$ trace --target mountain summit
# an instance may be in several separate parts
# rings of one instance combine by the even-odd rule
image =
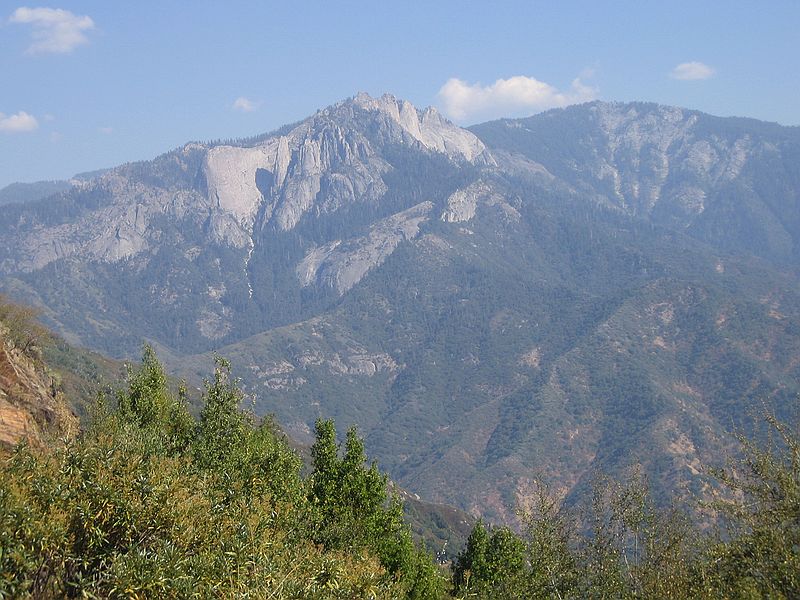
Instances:
[[[727,446],[730,425],[742,423],[747,406],[765,399],[787,412],[799,390],[800,300],[796,270],[800,243],[800,131],[751,120],[717,118],[690,110],[640,103],[592,103],[461,129],[436,113],[390,96],[357,95],[276,132],[225,144],[191,143],[147,162],[122,165],[40,201],[0,206],[0,268],[3,290],[42,307],[54,328],[69,339],[120,357],[136,354],[143,338],[157,346],[173,370],[191,378],[209,371],[213,350],[231,359],[260,413],[274,412],[294,437],[308,440],[315,418],[334,416],[342,427],[356,422],[366,435],[368,450],[407,489],[490,516],[510,519],[516,499],[536,477],[547,477],[573,498],[583,493],[594,471],[617,472],[639,463],[665,499],[703,488],[698,473]]]

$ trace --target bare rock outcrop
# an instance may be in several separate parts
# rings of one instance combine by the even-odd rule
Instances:
[[[373,98],[362,92],[353,99],[354,104],[366,110],[374,110],[386,115],[397,124],[414,139],[418,141],[426,148],[445,154],[450,157],[473,161],[487,152],[484,144],[472,133],[456,126],[446,119],[433,106],[419,112],[410,102],[400,100],[389,94],[385,94],[379,98]]]
[[[415,238],[418,234],[421,223],[425,221],[433,207],[432,202],[423,202],[411,208],[393,215],[375,223],[366,235],[345,242],[337,241],[311,250],[297,266],[296,275],[304,287],[314,283],[335,288],[339,294],[344,294],[364,277],[369,270],[383,263],[394,251],[401,242]]]
[[[23,440],[35,445],[44,443],[48,437],[73,434],[77,432],[78,422],[52,377],[26,353],[17,348],[8,340],[6,328],[0,322],[0,452],[9,450]]]
[[[688,219],[706,210],[706,190],[732,180],[739,176],[754,148],[754,141],[747,134],[734,139],[726,139],[716,135],[705,137],[695,131],[700,118],[695,112],[675,107],[626,105],[615,103],[596,103],[591,109],[606,139],[605,148],[588,167],[597,179],[611,179],[617,205],[628,213],[639,215],[650,215],[659,204],[668,203],[672,210],[684,213]]]

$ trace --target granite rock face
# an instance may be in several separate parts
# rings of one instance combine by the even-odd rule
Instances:
[[[600,180],[610,180],[619,207],[633,214],[651,215],[659,203],[671,204],[671,209],[683,213],[685,222],[705,210],[704,202],[708,190],[734,180],[742,171],[748,157],[754,149],[753,139],[746,134],[731,140],[715,135],[707,136],[697,135],[699,116],[695,113],[674,107],[661,106],[645,109],[617,104],[598,104],[593,107],[593,115],[606,138],[605,148],[594,163],[587,166],[590,173]]]
[[[80,203],[87,197],[101,199],[89,211],[54,222],[23,217],[12,225],[0,266],[3,272],[36,271],[55,261],[68,258],[114,263],[154,250],[162,242],[159,227],[152,222],[163,217],[174,222],[189,221],[202,224],[212,241],[240,249],[251,248],[262,231],[271,227],[280,231],[291,231],[309,211],[325,215],[356,203],[377,203],[387,190],[382,176],[393,168],[381,155],[381,145],[388,143],[416,145],[459,162],[490,161],[489,153],[475,135],[448,122],[432,108],[420,112],[409,103],[387,95],[377,99],[362,94],[320,112],[283,135],[270,136],[248,146],[189,144],[153,161],[115,168],[87,181],[73,180],[71,189],[62,193],[62,202]]]
[[[471,220],[475,217],[479,205],[488,206],[500,206],[511,215],[517,213],[515,209],[506,202],[501,194],[489,184],[483,181],[479,180],[464,188],[458,190],[448,197],[446,203],[446,208],[441,215],[441,220],[448,223],[466,222]],[[520,215],[516,214],[513,218],[518,219]]]
[[[411,208],[386,218],[374,224],[365,236],[345,241],[337,240],[322,247],[312,249],[298,265],[296,271],[298,278],[303,286],[314,284],[327,286],[335,289],[341,295],[353,287],[372,269],[382,264],[401,242],[414,239],[419,233],[420,225],[426,220],[433,207],[431,202],[424,202]]]
[[[410,102],[399,100],[388,94],[376,99],[364,93],[359,93],[352,104],[366,111],[376,111],[393,123],[399,125],[403,132],[421,143],[423,147],[445,154],[452,158],[474,161],[482,157],[488,161],[484,144],[473,134],[466,130],[456,127],[440,115],[435,108],[430,107],[422,111],[417,110]]]

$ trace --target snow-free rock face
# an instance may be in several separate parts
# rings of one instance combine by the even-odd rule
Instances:
[[[704,212],[707,189],[735,179],[741,172],[753,143],[747,134],[732,140],[716,136],[698,137],[696,128],[700,115],[676,107],[660,106],[643,108],[632,105],[597,103],[591,110],[607,140],[605,150],[590,167],[594,176],[601,180],[610,179],[613,183],[614,193],[622,208],[635,214],[651,214],[659,202],[668,203],[688,216]]]
[[[308,212],[331,213],[353,204],[377,202],[387,191],[382,176],[393,168],[382,156],[381,143],[420,144],[425,148],[456,161],[491,160],[477,136],[446,121],[433,109],[419,111],[408,102],[386,95],[378,99],[362,94],[317,113],[284,135],[267,137],[254,144],[239,146],[190,143],[149,163],[135,163],[110,170],[89,181],[74,181],[72,188],[62,194],[62,203],[79,203],[90,197],[92,207],[75,217],[40,219],[36,224],[25,217],[5,235],[8,242],[0,260],[0,272],[36,271],[55,261],[68,258],[114,263],[142,255],[160,245],[160,228],[152,222],[161,218],[202,224],[211,241],[242,250],[252,249],[261,230],[272,227],[285,232],[293,229]],[[377,120],[378,128],[365,128],[361,113]]]
[[[388,93],[378,98],[373,98],[362,92],[353,99],[353,104],[365,110],[379,111],[400,125],[402,129],[426,148],[445,154],[453,158],[458,158],[472,162],[486,152],[484,144],[472,133],[456,126],[447,120],[434,108],[430,107],[420,112],[410,102],[397,99]]]
[[[426,220],[433,207],[432,202],[425,202],[382,220],[373,225],[367,235],[350,240],[343,244],[340,239],[321,247],[313,248],[297,266],[296,271],[298,278],[303,286],[316,283],[334,288],[342,295],[355,285],[373,268],[383,263],[402,241],[414,239],[419,233],[420,225]]]
[[[475,135],[450,123],[433,108],[420,112],[411,103],[386,95],[376,99],[362,93],[354,98],[319,112],[284,136],[270,138],[253,147],[216,147],[209,150],[204,167],[210,200],[235,217],[245,230],[252,230],[259,210],[263,212],[263,225],[272,224],[284,232],[293,229],[308,211],[333,212],[345,204],[376,202],[387,190],[381,176],[392,168],[381,156],[380,145],[386,141],[397,143],[419,142],[425,148],[459,161],[489,160],[485,147]],[[386,119],[376,131],[367,131],[359,120],[356,109]],[[404,135],[398,135],[391,126],[398,126]]]
[[[263,225],[274,224],[279,230],[286,231],[293,229],[304,215],[313,208],[320,212],[335,212],[338,208],[354,203],[375,202],[387,191],[381,176],[390,168],[365,137],[358,132],[335,120],[317,116],[295,129],[291,133],[268,145],[270,151],[275,153],[274,168],[261,170],[264,213]]]
[[[275,164],[278,144],[272,144],[271,147],[260,146],[253,148],[243,148],[227,146],[220,146],[209,149],[206,155],[204,167],[209,197],[215,201],[220,209],[234,216],[245,230],[252,230],[254,220],[262,201],[262,194],[257,185],[257,171]]]
[[[462,189],[458,190],[448,197],[445,210],[440,217],[442,221],[451,223],[468,221],[474,218],[479,204],[491,206],[504,202],[502,196],[484,181],[477,181]]]
[[[45,443],[47,437],[71,435],[78,432],[78,420],[69,408],[66,399],[58,389],[54,379],[27,354],[13,345],[9,340],[8,329],[0,321],[0,454],[11,449],[18,443],[24,441],[33,445]]]

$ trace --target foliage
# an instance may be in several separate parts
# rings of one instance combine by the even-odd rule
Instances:
[[[0,597],[97,597],[432,598],[441,597],[442,582],[429,556],[413,549],[397,503],[386,504],[386,479],[374,467],[364,468],[363,444],[353,432],[348,437],[346,457],[316,470],[313,483],[300,477],[301,462],[270,419],[258,425],[238,407],[243,397],[225,361],[219,359],[213,379],[206,384],[203,409],[198,421],[189,416],[183,394],[173,395],[153,350],[145,347],[141,366],[129,372],[127,388],[117,394],[115,404],[102,399],[93,410],[93,421],[80,437],[49,449],[19,448],[3,466],[0,481]],[[334,520],[344,518],[356,536],[322,539],[321,532],[344,531]],[[322,481],[339,481],[347,485],[347,496],[332,488],[322,496]],[[400,547],[406,554],[392,563]]]
[[[309,498],[318,515],[318,525],[313,538],[326,547],[350,551],[368,550],[376,555],[384,567],[400,581],[411,598],[436,598],[443,594],[444,583],[423,549],[414,546],[409,528],[403,521],[403,510],[399,498],[387,494],[388,478],[379,472],[376,465],[365,466],[364,444],[354,427],[347,431],[343,455],[340,459],[334,424],[329,420],[318,420],[316,424],[316,440],[311,451],[313,463]]]
[[[526,570],[526,560],[525,545],[521,538],[506,527],[498,527],[489,532],[480,520],[468,538],[465,550],[458,558],[454,567],[453,574],[457,592],[464,594],[501,598],[517,598],[523,587]]]
[[[717,500],[714,505],[726,519],[727,529],[725,539],[710,547],[707,559],[709,566],[703,573],[705,586],[721,589],[729,598],[746,598],[760,595],[777,598],[789,598],[800,597],[800,435],[769,414],[767,418],[772,435],[766,448],[740,434],[739,439],[744,451],[741,458],[731,462],[728,468],[715,471],[716,476],[728,488],[728,497]]]
[[[576,589],[578,582],[577,559],[572,551],[571,544],[574,534],[574,527],[569,518],[560,510],[559,503],[542,482],[537,480],[534,489],[534,493],[529,502],[519,511],[524,528],[528,554],[531,558],[530,563],[530,575],[526,585],[532,597],[566,597]]]
[[[645,479],[635,471],[623,485],[604,477],[596,480],[587,508],[580,513],[565,511],[543,485],[539,485],[529,505],[521,511],[522,536],[503,528],[488,529],[478,521],[452,571],[455,595],[465,598],[649,598],[660,599],[704,598],[796,598],[800,592],[800,436],[770,414],[766,418],[776,439],[767,447],[741,436],[742,455],[727,469],[714,472],[725,492],[714,505],[716,518],[725,525],[721,534],[692,523],[680,512],[656,507],[652,502]]]
[[[0,322],[5,328],[5,337],[15,347],[21,351],[35,358],[40,358],[40,350],[51,342],[52,337],[48,329],[39,323],[38,319],[40,311],[32,307],[11,302],[6,296],[0,294]]]

